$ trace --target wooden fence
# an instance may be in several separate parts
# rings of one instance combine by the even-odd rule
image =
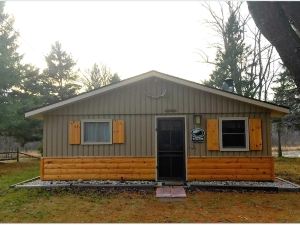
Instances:
[[[20,152],[19,148],[14,148],[12,149],[0,150],[0,161],[11,160],[17,160],[19,163],[19,156]]]

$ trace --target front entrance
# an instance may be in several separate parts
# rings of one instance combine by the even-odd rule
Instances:
[[[164,117],[160,118],[157,118],[157,176],[158,180],[185,180],[185,122],[184,118],[180,117]]]

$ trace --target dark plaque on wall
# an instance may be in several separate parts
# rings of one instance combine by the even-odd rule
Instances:
[[[203,143],[204,141],[205,135],[205,131],[201,128],[195,128],[193,129],[192,130],[192,142],[195,143]]]

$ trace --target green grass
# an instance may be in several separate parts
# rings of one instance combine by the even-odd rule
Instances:
[[[0,163],[0,204],[1,210],[0,215],[0,222],[6,221],[11,216],[17,216],[15,215],[20,209],[20,207],[26,203],[35,201],[39,196],[39,193],[35,190],[18,190],[9,188],[10,185],[38,176],[39,167],[38,160],[27,160],[20,163],[13,162],[7,163]]]
[[[189,192],[187,198],[179,201],[164,202],[154,197],[154,192],[142,192],[138,193],[130,192],[109,193],[86,189],[85,191],[81,190],[65,191],[67,190],[52,191],[33,189],[10,189],[9,185],[37,176],[39,172],[39,164],[37,160],[27,160],[20,163],[0,164],[0,222],[100,222],[216,222],[300,222],[300,193],[270,193],[256,192],[252,193],[220,192]],[[276,162],[276,175],[285,174],[285,179],[293,180],[297,178],[300,165],[298,159],[278,159]]]
[[[35,177],[39,175],[39,160],[33,159],[22,159],[22,163],[12,162],[6,163],[4,162],[0,163],[0,179],[1,181],[0,186],[0,190],[7,189],[10,185]]]

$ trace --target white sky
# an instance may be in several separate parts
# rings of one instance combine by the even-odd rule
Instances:
[[[208,48],[211,43],[216,41],[212,31],[204,21],[209,16],[199,1],[74,1],[51,1],[7,1],[5,11],[14,16],[15,20],[14,28],[20,33],[20,52],[24,53],[24,61],[35,65],[40,68],[45,68],[44,55],[49,53],[51,45],[57,40],[61,42],[63,49],[70,53],[77,62],[79,68],[84,71],[91,67],[93,63],[103,63],[107,65],[123,79],[151,70],[156,70],[198,82],[208,77],[213,68],[209,65],[200,62],[199,48],[213,57],[215,50]]]

